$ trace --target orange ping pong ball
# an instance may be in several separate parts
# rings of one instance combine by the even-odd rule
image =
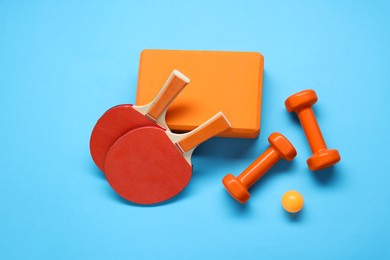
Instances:
[[[282,205],[284,209],[288,212],[293,213],[299,212],[303,207],[304,203],[304,200],[301,194],[298,192],[294,190],[290,190],[285,193],[282,198]]]

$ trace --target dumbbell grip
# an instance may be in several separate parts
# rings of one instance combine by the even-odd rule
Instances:
[[[314,153],[327,148],[326,144],[323,137],[319,126],[313,111],[311,107],[307,108],[305,108],[298,111],[297,110],[298,117],[300,121],[312,151]]]
[[[238,176],[238,179],[248,188],[249,188],[257,181],[275,164],[281,159],[281,155],[274,148],[270,147],[261,155],[248,167]]]

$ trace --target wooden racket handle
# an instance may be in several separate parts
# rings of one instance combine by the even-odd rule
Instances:
[[[187,152],[194,148],[198,145],[212,137],[229,128],[231,125],[227,118],[222,112],[218,112],[217,114],[201,125],[192,131],[182,139],[176,143],[183,153]]]
[[[165,112],[170,104],[174,99],[184,88],[190,81],[187,77],[177,70],[174,70],[168,79],[160,92],[149,109],[146,114],[147,116],[155,121]]]

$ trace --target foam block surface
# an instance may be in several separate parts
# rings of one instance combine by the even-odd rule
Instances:
[[[259,135],[260,127],[263,70],[264,58],[259,52],[233,52],[211,51],[186,51],[164,50],[144,50],[141,54],[140,60],[136,101],[137,106],[149,103],[158,93],[161,83],[173,69],[177,69],[189,77],[191,81],[187,88],[177,97],[168,110],[166,120],[168,125],[173,131],[184,132],[194,129],[216,113],[220,111],[225,112],[233,127],[223,132],[218,136],[246,138],[254,138]]]

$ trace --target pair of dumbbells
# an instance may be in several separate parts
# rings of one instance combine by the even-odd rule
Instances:
[[[320,170],[336,164],[340,159],[340,155],[336,149],[328,149],[326,145],[313,111],[312,106],[316,103],[318,99],[314,90],[304,90],[293,95],[286,99],[285,104],[287,111],[292,112],[296,112],[306,135],[313,154],[307,161],[310,170]],[[256,182],[274,165],[282,158],[290,162],[297,154],[296,150],[289,140],[280,133],[272,133],[268,139],[270,147],[261,155],[246,169],[237,177],[230,174],[226,175],[223,179],[223,184],[227,190],[235,199],[241,203],[245,203],[249,200],[250,196],[248,189]],[[303,199],[293,194],[292,199],[297,199],[303,203]],[[284,196],[283,200],[287,200],[287,205],[289,196]]]

